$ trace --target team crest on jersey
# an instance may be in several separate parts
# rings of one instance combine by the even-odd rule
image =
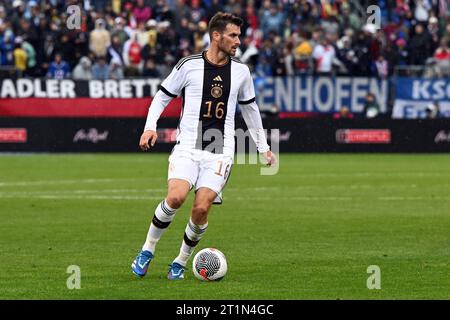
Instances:
[[[220,98],[222,96],[223,92],[222,87],[223,89],[223,86],[219,84],[214,84],[213,86],[212,84],[211,95],[215,98]]]

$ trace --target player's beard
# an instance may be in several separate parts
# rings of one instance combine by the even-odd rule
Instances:
[[[235,56],[236,52],[236,50],[233,50],[233,46],[229,47],[229,49],[227,49],[227,47],[224,42],[226,42],[222,38],[218,46],[219,50],[230,56]]]

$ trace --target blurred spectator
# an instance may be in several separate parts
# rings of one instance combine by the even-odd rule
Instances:
[[[119,15],[121,12],[121,10],[122,0],[112,0],[112,10],[113,10],[115,14]]]
[[[409,51],[407,47],[406,46],[406,41],[401,38],[396,41],[396,46],[394,54],[395,59],[393,63],[394,64],[398,66],[404,66],[408,64],[409,55]]]
[[[79,61],[81,57],[86,56],[88,55],[89,51],[89,34],[87,30],[87,17],[84,13],[82,16],[82,22],[81,29],[76,30],[72,33],[71,33],[69,37],[70,37],[73,44],[74,52],[74,59],[77,63]]]
[[[129,35],[128,34],[125,30],[125,19],[121,17],[117,17],[114,21],[114,25],[111,34],[111,38],[117,37],[121,46],[129,39]]]
[[[175,23],[175,29],[178,35],[183,29],[182,22],[184,18],[185,19],[189,22],[188,18],[190,14],[190,7],[187,5],[188,1],[184,0],[175,0],[176,2],[173,10]]]
[[[295,67],[294,62],[295,60],[293,52],[293,48],[292,43],[287,43],[284,47],[282,53],[284,65],[284,67],[286,71],[286,75],[289,76],[294,76],[295,74]]]
[[[256,41],[254,41],[250,36],[246,36],[241,44],[242,55],[238,58],[240,58],[241,62],[252,66],[253,69],[255,65],[256,65],[259,51],[256,45]]]
[[[363,76],[372,75],[371,68],[372,70],[373,59],[374,55],[371,51],[373,40],[373,34],[371,28],[366,25],[363,29],[357,32],[355,39],[352,43],[353,49],[355,50],[355,54],[357,61],[357,68],[353,69],[354,75]]]
[[[440,46],[437,48],[433,56],[435,64],[435,75],[439,77],[444,76],[450,76],[450,50],[448,46],[448,43],[446,39],[442,39]]]
[[[295,62],[294,60],[295,66],[295,72],[296,74],[300,74],[311,73],[313,69],[313,65],[312,54],[313,47],[312,46],[308,40],[304,40],[295,48],[294,52]]]
[[[342,12],[341,15],[339,15],[338,19],[341,30],[342,31],[349,28],[357,30],[361,28],[361,20],[356,13],[351,12],[349,3],[348,2],[344,2],[341,7]]]
[[[25,72],[27,68],[27,54],[23,48],[22,49],[22,45],[23,41],[21,37],[17,37],[15,40],[15,48],[13,52],[14,59],[14,63],[16,68],[20,73],[19,75],[23,75]]]
[[[150,59],[145,62],[143,73],[143,76],[151,78],[158,78],[160,77],[160,73],[156,67],[154,60]]]
[[[140,22],[139,21],[137,30],[135,32],[136,37],[138,42],[140,46],[141,47],[145,46],[148,43],[149,39],[149,32],[146,28],[146,24],[144,22]],[[153,21],[157,22],[154,20],[153,20]]]
[[[161,43],[158,39],[158,32],[156,28],[157,24],[156,20],[151,19],[147,23],[147,27],[149,28],[148,35],[148,40],[141,50],[141,56],[144,61],[144,66],[148,60],[151,59],[155,60],[158,59],[158,52],[161,52]]]
[[[440,107],[438,101],[433,101],[427,105],[425,111],[425,115],[426,119],[436,119],[441,117],[440,111]]]
[[[146,21],[150,19],[151,15],[151,8],[144,5],[144,0],[136,0],[136,5],[133,10],[133,15],[137,24],[143,23],[145,25]]]
[[[411,53],[410,56],[410,65],[423,65],[426,59],[430,54],[430,38],[427,32],[421,24],[417,24],[415,28],[415,34],[412,38],[409,43]]]
[[[62,34],[59,41],[57,43],[55,50],[60,53],[64,59],[69,65],[72,68],[76,65],[77,61],[77,59],[75,55],[75,51],[76,52],[74,43],[69,39],[69,35],[67,34]]]
[[[434,16],[431,16],[429,20],[428,29],[427,29],[431,39],[431,43],[430,44],[431,48],[431,52],[435,52],[440,43],[440,30],[439,23],[438,19]]]
[[[363,112],[364,116],[368,119],[372,119],[378,117],[380,113],[380,107],[378,103],[374,94],[370,92],[366,95],[365,102]]]
[[[275,65],[274,61],[276,57],[275,52],[273,45],[273,43],[268,39],[266,39],[263,43],[261,48],[259,52],[259,59],[258,63],[257,68],[256,68],[261,75],[268,76],[273,76],[273,66]]]
[[[116,57],[112,59],[109,66],[109,78],[112,79],[119,80],[124,78],[124,73],[123,66],[121,60],[117,57]]]
[[[283,13],[279,10],[278,6],[274,3],[272,3],[269,10],[265,10],[261,19],[261,26],[262,30],[265,35],[269,34],[271,31],[276,33],[278,35],[282,35],[282,26],[284,19]]]
[[[345,36],[340,39],[340,41],[338,44],[340,47],[337,54],[338,59],[341,61],[345,69],[343,73],[348,74],[353,74],[355,70],[358,66],[358,59],[357,59],[355,51],[353,50],[350,37],[346,36]]]
[[[0,64],[3,65],[12,65],[14,61],[13,56],[13,52],[15,48],[14,39],[14,35],[10,26],[8,23],[2,23],[4,24],[0,24]]]
[[[100,56],[94,64],[92,68],[92,78],[95,80],[104,80],[109,79],[109,67],[104,56]]]
[[[191,5],[189,17],[192,22],[196,25],[198,25],[199,22],[205,20],[206,18],[206,13],[204,9],[200,6],[200,1],[198,0],[191,0]]]
[[[116,35],[112,37],[112,40],[111,45],[108,49],[108,54],[107,56],[109,61],[113,60],[114,59],[120,61],[122,66],[124,64],[123,57],[123,46],[121,43],[120,36]]]
[[[125,76],[135,76],[139,75],[139,71],[141,68],[141,47],[138,41],[138,39],[136,32],[124,45],[123,54],[123,58],[125,69]]]
[[[221,0],[212,0],[210,5],[206,10],[206,17],[208,21],[218,12],[220,11],[224,11],[223,5]]]
[[[337,19],[334,15],[334,14],[329,16],[324,20],[322,21],[321,26],[326,36],[330,41],[330,42],[335,43],[336,41],[339,37],[339,33],[340,29],[339,24]]]
[[[333,114],[333,119],[353,119],[354,117],[353,112],[352,114],[350,110],[347,106],[343,106],[338,110],[340,111]]]
[[[78,64],[76,66],[73,71],[73,79],[76,80],[90,80],[93,78],[92,74],[91,61],[88,57],[84,56],[80,59],[80,60]]]
[[[321,75],[331,75],[333,65],[333,61],[336,57],[336,53],[334,47],[331,45],[326,37],[323,37],[318,45],[314,49],[312,55],[315,60],[316,66],[316,72]]]
[[[35,27],[27,20],[22,17],[19,21],[19,25],[16,32],[15,33],[16,36],[19,36],[28,41],[31,45],[36,46],[38,45],[39,40],[39,36]]]
[[[383,55],[380,55],[375,63],[376,73],[377,76],[382,79],[386,79],[388,77],[389,71],[388,63],[386,59],[385,59]]]
[[[26,52],[27,60],[27,65],[26,72],[25,74],[29,76],[35,76],[36,74],[36,69],[37,63],[36,56],[36,52],[34,48],[29,42],[24,39],[22,43],[22,49]]]
[[[431,9],[431,5],[429,1],[427,0],[416,0],[415,9],[415,18],[418,22],[422,22],[422,23],[428,20],[429,16],[429,10]]]
[[[206,22],[202,21],[201,20],[198,24],[198,31],[194,32],[194,51],[195,53],[199,53],[208,48],[210,43],[210,40]]]
[[[180,30],[177,31],[179,45],[182,46],[182,44],[186,44],[187,48],[192,46],[194,42],[193,40],[192,25],[187,18],[183,17],[180,22]]]
[[[2,5],[4,4],[0,4],[0,25],[2,25],[6,20],[6,11],[4,6]]]
[[[105,28],[105,20],[101,19],[97,19],[95,22],[95,29],[91,32],[90,37],[89,48],[97,57],[106,56],[108,46],[110,46],[111,40],[110,32]]]
[[[152,13],[152,18],[156,20],[157,22],[164,21],[169,21],[173,23],[174,18],[173,14],[168,5],[166,0],[157,0]]]
[[[259,23],[258,17],[255,11],[255,9],[251,2],[248,2],[245,11],[245,20],[248,24],[249,28],[253,31],[258,29]]]
[[[57,53],[55,56],[54,60],[50,65],[48,69],[47,76],[49,78],[58,79],[58,80],[62,79],[69,78],[71,74],[71,71],[69,66],[66,62],[62,60],[62,58],[61,54]]]
[[[95,1],[90,1],[94,7],[96,11],[102,11],[108,3],[108,1],[106,0],[93,0]]]

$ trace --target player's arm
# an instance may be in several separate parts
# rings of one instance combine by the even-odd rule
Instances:
[[[263,126],[259,108],[255,101],[250,102],[246,101],[247,103],[240,101],[239,104],[241,108],[241,113],[250,133],[251,136],[257,147],[258,152],[263,154],[267,161],[267,165],[272,165],[276,163],[276,156],[271,152],[268,144]]]
[[[150,105],[144,130],[141,136],[139,146],[144,151],[148,150],[151,146],[153,147],[157,139],[157,135],[156,130],[157,126],[157,122],[160,116],[165,108],[172,99],[174,97],[167,95],[161,88],[156,94],[152,101],[151,105]]]
[[[157,122],[165,108],[172,99],[180,94],[182,89],[184,86],[184,72],[174,67],[171,73],[162,83],[160,88],[154,97],[150,106],[149,109],[145,126],[144,131],[141,136],[139,144],[140,148],[144,151],[148,150],[151,146],[153,147],[157,139]]]
[[[240,105],[241,113],[250,133],[251,136],[257,147],[258,151],[264,155],[267,161],[267,165],[272,165],[276,163],[276,156],[271,152],[268,144],[263,126],[259,108],[255,101],[255,92],[252,78],[249,70],[247,68],[246,72],[244,82],[239,92],[238,103]]]

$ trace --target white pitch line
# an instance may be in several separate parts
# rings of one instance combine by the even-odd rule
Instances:
[[[117,193],[136,193],[159,192],[165,192],[168,190],[165,188],[163,189],[104,189],[98,190],[90,189],[92,190],[87,189],[75,190],[57,190],[35,191],[8,191],[0,192],[0,196],[3,195],[37,195],[48,194],[52,195],[65,194],[94,194]]]
[[[0,198],[13,198],[24,199],[22,198],[31,199],[42,199],[65,200],[157,200],[163,198],[160,196],[128,196],[124,195],[120,196],[108,195],[81,195],[59,194],[30,194],[22,193],[20,194],[0,194]],[[265,198],[243,197],[229,197],[235,200],[243,200],[247,201],[251,200],[262,201],[270,201],[274,202],[279,201],[288,201],[286,200],[295,201],[350,201],[354,199],[350,197],[303,197],[281,198],[277,198],[276,200]]]
[[[275,200],[270,198],[240,197],[230,197],[230,199],[242,201],[269,201],[273,202],[284,201],[298,201],[302,202],[315,201],[346,201],[361,200],[368,201],[366,200],[385,201],[422,201],[426,200],[441,201],[446,201],[450,200],[450,197],[436,197],[432,198],[420,197],[377,197],[372,199],[368,198],[348,197],[306,197],[287,197],[283,198],[277,197]],[[53,194],[52,193],[46,194],[30,194],[22,193],[20,194],[0,194],[0,199],[3,198],[49,199],[56,200],[160,200],[161,196],[150,196],[141,195],[143,196],[123,195],[103,195],[95,194],[87,195]]]
[[[42,195],[44,196],[39,196],[36,198],[45,199],[51,199],[58,200],[62,199],[67,200],[79,200],[77,199],[84,200],[161,200],[161,196],[156,197],[154,196],[102,196],[96,195],[74,196],[65,196],[55,195],[57,196],[49,195]]]
[[[55,195],[47,194],[47,195],[15,196],[8,195],[0,197],[7,198],[17,198],[38,199],[42,199],[63,200],[160,200],[162,196],[112,196],[90,195],[82,195],[78,196],[74,195]]]
[[[350,201],[355,200],[355,198],[349,197],[308,197],[304,196],[306,197],[288,197],[284,198],[276,197],[276,199],[267,198],[247,197],[233,197],[233,199],[238,200],[243,200],[250,201],[248,200],[261,201],[269,201],[273,202],[282,201]],[[225,195],[226,197],[226,192]]]
[[[450,200],[450,197],[439,197],[441,196],[435,197],[425,197],[421,196],[415,197],[400,197],[392,196],[390,197],[379,197],[378,199],[382,201],[415,201],[434,200]]]
[[[86,184],[90,183],[107,182],[112,182],[116,180],[114,179],[82,179],[80,180],[42,180],[32,181],[10,182],[0,182],[0,187],[19,186],[28,186],[49,185],[71,184],[82,183],[80,184],[86,183]]]
[[[106,182],[107,183],[111,182],[124,181],[133,181],[140,180],[151,181],[157,179],[145,178],[135,178],[131,179],[84,179],[62,180],[41,180],[31,181],[9,182],[0,182],[0,187],[26,186],[52,185],[73,184],[83,184],[102,183]]]
[[[163,196],[155,196],[154,193],[164,193],[168,190],[165,188],[124,189],[100,189],[96,190],[88,189],[64,190],[26,191],[4,191],[0,192],[0,198],[23,198],[46,199],[81,199],[112,200],[138,200],[159,199]],[[229,198],[237,200],[269,201],[273,202],[282,201],[357,201],[365,200],[364,201],[372,200],[377,201],[425,201],[430,200],[445,201],[450,200],[450,197],[412,196],[383,196],[371,198],[362,196],[304,196],[284,197],[274,196],[273,198],[269,197],[241,197],[243,191],[255,191],[260,193],[266,191],[277,192],[284,192],[287,190],[314,188],[317,186],[299,186],[286,188],[276,187],[259,187],[229,188],[224,190],[225,197],[229,194]],[[82,180],[66,180],[63,182],[78,183],[81,181],[88,183],[103,181],[116,181],[112,179],[84,179]],[[45,181],[46,183],[51,182],[62,182],[60,181]],[[404,186],[416,188],[416,185]],[[234,196],[237,192],[240,195]],[[337,188],[343,186],[333,186]],[[358,185],[362,187],[367,185]],[[132,195],[138,193],[140,195]]]

